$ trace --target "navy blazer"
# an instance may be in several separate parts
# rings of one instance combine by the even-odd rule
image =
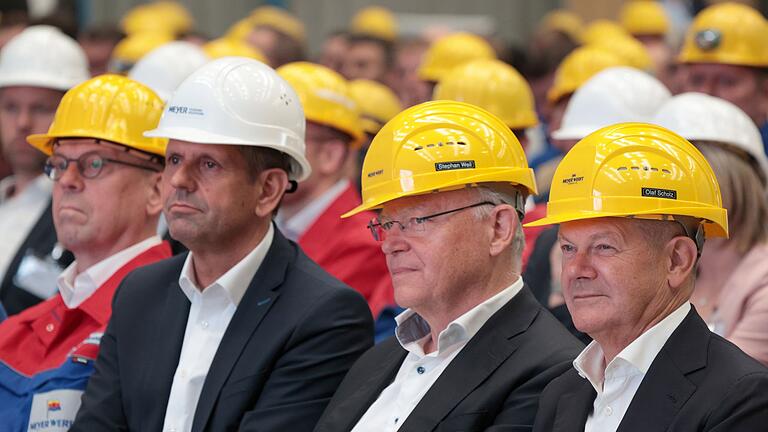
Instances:
[[[455,431],[531,431],[540,393],[549,382],[569,368],[572,361],[583,347],[553,316],[540,305],[528,288],[524,288],[489,319],[447,367],[399,428],[398,432]],[[315,432],[339,432],[350,431],[387,386],[392,383],[407,353],[393,337],[374,347],[364,354],[347,375],[316,427]]]
[[[310,431],[350,366],[372,343],[372,318],[365,300],[356,292],[330,276],[307,257],[295,243],[288,242],[276,228],[272,245],[236,310],[213,359],[195,412],[192,431]],[[82,405],[71,431],[161,431],[172,383],[180,355],[190,304],[177,283],[186,253],[134,271],[125,278],[115,295],[111,320],[103,337],[94,373],[82,398]]]
[[[670,337],[652,363],[630,404],[616,432],[693,432],[697,431],[740,432],[754,432],[768,430],[768,369],[748,356],[733,344],[711,332],[693,307],[690,312]],[[583,432],[586,421],[592,410],[596,393],[591,384],[572,368],[548,386],[542,396],[534,430],[538,432]]]

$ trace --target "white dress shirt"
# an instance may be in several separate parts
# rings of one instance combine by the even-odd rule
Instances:
[[[342,179],[314,200],[306,205],[298,212],[290,218],[286,219],[278,212],[275,222],[285,237],[296,242],[314,223],[327,208],[346,190],[350,183],[348,179]]]
[[[411,309],[406,310],[396,317],[397,327],[395,334],[402,347],[409,352],[403,362],[393,382],[383,390],[376,401],[371,405],[352,430],[352,432],[396,432],[427,392],[451,362],[493,314],[499,310],[515,296],[523,287],[522,278],[518,278],[513,284],[454,320],[439,334],[436,351],[428,354],[424,352],[424,344],[430,339],[430,326],[421,316]]]
[[[19,194],[12,197],[8,197],[9,192],[15,185],[13,176],[0,180],[0,234],[3,238],[0,242],[0,281],[2,281],[9,266],[21,246],[49,203],[52,189],[52,181],[42,174],[32,182]]]
[[[274,235],[274,229],[271,223],[269,229],[262,241],[249,254],[213,283],[203,289],[198,286],[194,274],[194,265],[193,252],[189,253],[182,269],[179,280],[180,288],[191,303],[189,314],[178,364],[174,376],[164,420],[163,432],[183,432],[190,431],[199,399],[207,374],[219,345],[239,303],[270,248]]]
[[[597,392],[593,405],[593,411],[589,416],[585,425],[585,432],[615,432],[620,424],[635,394],[652,363],[670,336],[685,318],[692,307],[687,301],[673,312],[641,335],[626,347],[605,367],[604,351],[596,341],[591,342],[572,363],[580,376],[588,380]]]
[[[57,277],[57,284],[64,303],[70,309],[76,308],[86,300],[102,285],[108,280],[122,267],[142,253],[162,242],[161,237],[153,236],[120,251],[77,274],[77,261],[72,263]]]

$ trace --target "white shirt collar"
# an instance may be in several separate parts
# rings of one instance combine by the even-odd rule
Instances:
[[[258,245],[242,259],[214,282],[203,290],[198,287],[193,268],[194,264],[192,251],[188,255],[182,269],[179,280],[180,287],[191,303],[196,295],[207,290],[211,287],[220,287],[226,293],[230,302],[237,306],[263,261],[272,243],[274,236],[274,226],[270,223],[267,233]]]
[[[76,308],[86,300],[117,271],[140,254],[162,242],[161,237],[153,236],[122,250],[95,264],[79,274],[76,273],[77,265],[76,261],[70,264],[57,278],[57,284],[64,303],[70,309]]]
[[[301,210],[291,217],[286,220],[279,212],[275,220],[278,226],[287,238],[296,241],[306,232],[323,212],[349,187],[350,182],[346,179],[342,179],[335,184],[314,200],[301,208]]]
[[[513,298],[524,286],[522,278],[518,278],[513,284],[476,306],[451,322],[438,336],[436,356],[455,345],[469,340],[477,333],[487,320]],[[401,346],[412,354],[422,357],[426,355],[423,348],[430,335],[431,329],[427,321],[410,308],[395,317],[397,326],[395,334]]]
[[[596,341],[592,341],[579,355],[573,362],[574,367],[580,375],[588,380],[600,395],[603,390],[603,384],[606,378],[616,377],[623,374],[646,374],[654,360],[675,329],[681,324],[691,309],[691,302],[685,302],[673,312],[642,334],[625,348],[606,366],[603,349]]]

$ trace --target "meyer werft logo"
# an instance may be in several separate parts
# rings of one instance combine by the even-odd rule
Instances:
[[[474,160],[468,160],[466,161],[459,161],[441,162],[435,163],[435,170],[438,171],[454,170],[463,169],[474,169],[476,166]]]
[[[383,169],[378,169],[380,170],[377,170],[367,173],[367,177],[370,178],[383,174]]]
[[[677,199],[677,192],[674,190],[663,189],[657,188],[649,188],[643,187],[641,192],[643,197],[661,198],[668,199]]]
[[[167,110],[172,113],[177,114],[195,115],[202,116],[204,115],[204,111],[200,108],[181,106],[170,105]]]
[[[576,174],[572,174],[570,178],[564,178],[562,181],[563,184],[574,184],[580,182],[584,180],[584,176],[577,176]]]

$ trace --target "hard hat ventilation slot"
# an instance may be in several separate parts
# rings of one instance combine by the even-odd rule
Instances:
[[[457,145],[464,146],[468,145],[464,142],[460,141],[456,142],[449,141],[444,143],[442,142],[428,144],[425,146],[417,146],[412,149],[415,151],[423,150],[426,146],[426,148],[430,148],[446,146],[450,146]]]
[[[667,169],[661,169],[653,167],[649,167],[645,166],[641,168],[642,167],[635,166],[629,167],[624,166],[620,167],[616,167],[617,171],[626,171],[630,169],[636,171],[642,170],[647,171],[659,172],[660,171],[666,174],[671,174],[671,171]]]

